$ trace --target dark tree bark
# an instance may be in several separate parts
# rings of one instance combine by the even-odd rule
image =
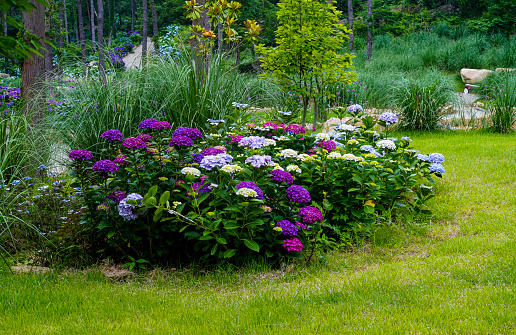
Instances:
[[[136,0],[131,0],[132,20],[131,18],[131,30],[134,30],[134,27],[137,13],[137,9]]]
[[[141,57],[142,63],[142,67],[144,67],[146,63],[147,50],[148,24],[148,5],[147,0],[143,0],[142,3],[142,20],[143,24],[142,31],[142,52]]]
[[[64,33],[65,29],[64,24],[64,10],[63,6],[59,6],[58,8],[59,14],[59,22],[57,22],[57,26],[59,27],[59,36],[58,38],[59,48],[63,49],[64,47]]]
[[[8,26],[6,21],[5,23],[5,21],[7,14],[8,13],[4,12],[2,14],[3,21],[4,19],[3,24],[3,35],[6,36],[7,36],[8,32]]]
[[[108,42],[108,46],[111,46],[112,42],[113,36],[116,33],[114,27],[115,29],[115,9],[114,0],[108,0],[108,15],[109,21],[108,19],[109,31]]]
[[[367,47],[367,61],[371,60],[372,54],[372,34],[371,29],[372,21],[371,23],[372,9],[372,0],[367,0],[367,24],[368,28]]]
[[[217,33],[218,51],[219,55],[222,54],[224,45],[222,44],[224,43],[223,38],[223,23],[219,22],[217,24]]]
[[[90,0],[90,13],[91,13],[90,17],[91,27],[90,25],[91,33],[91,38],[93,47],[93,51],[96,52],[97,48],[96,49],[95,32],[95,11],[94,0]]]
[[[158,30],[157,15],[155,5],[155,0],[150,0],[151,2],[151,9],[153,20],[153,35],[154,49],[156,53],[159,52],[158,37]]]
[[[81,49],[82,63],[83,75],[87,74],[86,73],[86,60],[85,39],[83,26],[82,7],[82,1],[80,0],[76,0],[77,9],[78,21],[78,26],[79,38]]]
[[[347,1],[348,9],[348,28],[352,31],[353,29],[353,0],[349,0]],[[349,35],[349,48],[350,52],[353,52],[355,48],[354,37],[354,33],[352,32]]]
[[[64,0],[64,15],[65,33],[65,40],[68,44],[70,41],[69,37],[68,20],[67,9],[66,2],[68,1]]]
[[[98,9],[97,18],[97,22],[98,28],[97,26],[98,43],[99,65],[98,67],[99,71],[100,79],[104,82],[106,82],[106,75],[105,71],[106,67],[105,63],[104,42],[104,35],[103,31],[104,21],[104,13],[103,0],[98,0],[97,3]]]
[[[23,113],[31,118],[31,125],[32,129],[37,129],[41,124],[45,116],[44,103],[45,102],[44,91],[45,59],[32,53],[32,59],[28,58],[22,62],[22,80],[21,91],[25,102],[23,110]],[[45,40],[45,8],[42,4],[38,3],[34,0],[29,1],[37,7],[30,13],[22,12],[22,19],[25,30],[30,31],[41,40]],[[48,47],[46,44],[44,47]]]

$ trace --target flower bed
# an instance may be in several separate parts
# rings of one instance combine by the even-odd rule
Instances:
[[[410,145],[410,138],[393,139],[379,129],[397,121],[391,114],[377,120],[364,116],[357,110],[352,110],[354,122],[338,126],[335,134],[310,134],[298,125],[278,125],[269,121],[261,126],[250,125],[244,129],[227,131],[222,120],[211,120],[206,126],[207,131],[183,127],[172,130],[169,122],[150,119],[142,121],[135,136],[126,138],[117,130],[108,130],[98,139],[105,142],[107,149],[102,154],[104,159],[96,161],[87,150],[75,150],[70,153],[75,186],[83,188],[85,205],[90,209],[85,216],[86,228],[99,235],[114,256],[163,262],[173,259],[251,257],[261,254],[271,257],[296,257],[303,251],[321,246],[331,246],[336,241],[344,241],[353,234],[370,232],[384,212],[397,213],[403,211],[425,213],[424,202],[432,196],[432,174],[442,176],[444,158],[441,154],[419,155]]]

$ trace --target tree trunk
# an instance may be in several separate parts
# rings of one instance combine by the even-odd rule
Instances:
[[[367,47],[367,60],[368,62],[371,58],[372,54],[372,34],[371,29],[372,21],[371,23],[372,9],[372,0],[367,0],[367,24],[368,28]]]
[[[114,0],[108,0],[108,13],[109,21],[108,19],[109,29],[108,46],[111,46],[112,42],[113,35],[116,34],[115,29],[114,31],[115,25],[115,9]]]
[[[92,42],[93,50],[95,53],[97,51],[95,39],[95,24],[94,20],[95,16],[95,11],[94,0],[90,0],[91,10],[90,9],[91,15],[90,14],[91,25],[91,38]]]
[[[142,5],[142,25],[143,23],[142,32],[142,52],[141,56],[142,64],[142,68],[145,66],[146,62],[147,51],[148,23],[148,4],[147,0],[143,0]]]
[[[86,73],[86,60],[85,39],[83,26],[82,7],[82,1],[80,0],[76,0],[78,17],[78,25],[79,39],[81,48],[82,64],[83,74],[85,77]]]
[[[313,126],[313,130],[315,130],[317,125],[318,109],[318,105],[317,100],[318,99],[314,98],[314,113]]]
[[[353,29],[353,0],[348,0],[347,5],[348,3],[348,28],[352,31]],[[350,52],[353,52],[355,48],[354,41],[354,33],[352,32],[349,35],[349,48]]]
[[[153,38],[155,54],[159,52],[158,35],[158,28],[157,15],[155,5],[155,0],[151,0],[151,9],[153,20]]]
[[[236,58],[235,62],[235,66],[236,68],[239,64],[240,60],[240,44],[237,44],[236,49],[235,47]]]
[[[99,64],[98,68],[99,70],[100,78],[103,82],[107,82],[105,70],[106,68],[105,62],[104,43],[103,29],[104,23],[104,13],[103,0],[97,0],[98,9],[97,20],[98,28],[97,26],[98,42]]]
[[[59,13],[59,20],[58,24],[59,30],[59,35],[58,39],[59,47],[60,49],[64,49],[64,29],[65,31],[64,24],[64,8],[61,6],[58,7]]]
[[[134,30],[135,23],[137,10],[136,1],[137,0],[131,0],[132,19],[131,22],[131,30]]]
[[[5,21],[7,16],[7,12],[3,12],[2,15],[3,21],[4,19],[3,24],[3,35],[6,36],[8,35],[8,26],[6,21]]]
[[[32,58],[25,59],[22,64],[22,81],[21,90],[24,101],[23,113],[31,118],[31,130],[37,129],[41,124],[45,116],[45,111],[44,107],[45,99],[43,92],[44,86],[45,62],[44,58],[31,53]],[[29,0],[36,8],[30,13],[22,12],[22,17],[24,29],[33,33],[41,40],[45,40],[45,7],[34,0]],[[48,45],[43,44],[45,48]]]
[[[69,35],[68,22],[67,13],[66,0],[64,0],[64,14],[65,32],[65,39],[66,43],[70,43]]]
[[[48,78],[53,76],[53,57],[52,48],[50,45],[46,44],[44,46],[45,49],[41,52],[44,57],[45,70],[45,74]],[[53,21],[52,17],[49,17],[49,18],[45,20],[45,32],[47,32],[51,31],[51,24]],[[46,12],[47,17],[53,14],[49,14],[47,13],[51,10],[49,8]],[[51,38],[46,36],[46,40],[51,40]]]
[[[305,128],[306,124],[306,119],[308,104],[308,98],[304,96],[302,97],[303,101],[303,108],[302,123],[302,127]]]

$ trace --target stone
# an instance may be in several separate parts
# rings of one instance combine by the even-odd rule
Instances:
[[[495,71],[496,73],[503,72],[516,72],[516,68],[496,68]]]
[[[493,71],[485,69],[471,69],[463,68],[460,72],[462,81],[466,84],[474,84],[479,83],[486,79],[487,77],[493,73]]]
[[[92,61],[88,63],[88,67],[93,67],[98,65],[98,62],[96,61]]]
[[[341,122],[339,118],[332,117],[325,122],[322,127],[322,132],[328,133],[329,132],[334,131],[335,127],[333,126],[340,124]]]
[[[0,73],[0,78],[8,78],[11,76],[8,74],[4,73]]]
[[[38,266],[20,265],[22,266],[14,266],[11,268],[14,273],[20,273],[18,274],[26,273],[30,273],[41,274],[53,271],[51,269],[47,267]]]

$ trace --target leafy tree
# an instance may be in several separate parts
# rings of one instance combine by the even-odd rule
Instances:
[[[262,44],[256,47],[256,51],[264,56],[260,57],[263,68],[267,71],[264,75],[272,78],[285,89],[292,90],[301,96],[303,103],[303,113],[302,126],[306,125],[306,115],[309,102],[314,98],[314,128],[317,121],[317,100],[324,97],[333,98],[332,94],[325,89],[326,85],[336,83],[349,84],[357,78],[357,72],[347,70],[352,68],[352,59],[354,55],[347,53],[339,53],[343,48],[350,32],[347,27],[338,23],[341,12],[337,10],[335,6],[315,0],[280,0],[277,16],[280,25],[275,32],[277,47],[266,47]]]

